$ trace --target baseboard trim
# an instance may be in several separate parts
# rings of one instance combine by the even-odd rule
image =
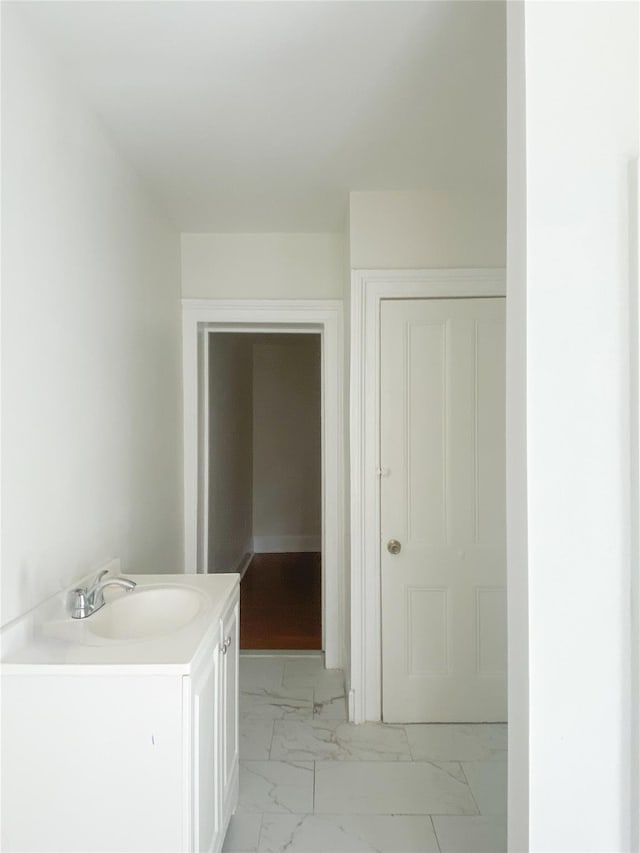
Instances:
[[[235,570],[237,572],[240,574],[240,579],[242,579],[247,570],[254,555],[252,551],[248,551],[250,552],[245,553]]]
[[[280,535],[276,536],[254,536],[253,541],[253,549],[254,553],[279,553],[320,552],[322,549],[322,541],[320,535]]]
[[[356,719],[356,698],[355,691],[353,688],[348,691],[347,697],[348,713],[348,719],[350,723],[363,722]]]
[[[295,657],[319,659],[324,663],[324,652],[320,650],[285,650],[281,649],[269,650],[258,649],[256,650],[248,649],[240,649],[239,653],[240,657],[253,658],[273,657],[278,658]]]

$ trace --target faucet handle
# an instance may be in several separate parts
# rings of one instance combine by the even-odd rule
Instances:
[[[104,576],[108,574],[109,569],[102,569],[97,575],[93,582],[93,585],[97,584]]]
[[[68,608],[72,618],[77,619],[86,617],[89,612],[89,605],[87,591],[85,588],[76,588],[69,593],[68,600]]]

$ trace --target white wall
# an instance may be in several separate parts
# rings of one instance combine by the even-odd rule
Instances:
[[[509,851],[525,851],[529,849],[529,693],[527,544],[526,369],[526,194],[524,5],[520,2],[507,3],[508,149],[507,183],[508,187],[507,306],[507,403],[506,407],[507,463],[507,582],[508,604],[509,764],[508,781]]]
[[[322,526],[321,493],[321,391],[320,336],[314,335],[268,335],[263,341],[254,344],[253,353],[253,474],[253,532],[256,552],[320,550]]]
[[[503,267],[505,262],[506,200],[502,195],[488,193],[484,195],[429,191],[408,191],[398,192],[350,192],[350,259],[352,269],[406,268]]]
[[[345,240],[341,234],[182,234],[182,294],[184,298],[249,299],[334,299],[343,297]]]
[[[530,743],[529,792],[529,843],[531,851],[620,851],[630,849],[630,813],[639,807],[630,797],[630,553],[629,343],[628,326],[631,245],[629,163],[638,153],[638,6],[634,3],[530,3],[525,6],[524,50],[526,77],[526,249],[519,245],[517,268],[526,250],[528,541]]]
[[[349,249],[345,253],[343,274],[345,285],[344,314],[344,351],[343,392],[342,406],[344,414],[344,497],[343,506],[344,543],[343,562],[345,569],[341,594],[343,603],[344,625],[344,644],[343,655],[346,692],[349,697],[351,686],[351,630],[350,626],[351,614],[351,569],[350,565],[351,543],[351,518],[350,495],[351,491],[349,414],[350,408],[350,379],[351,299],[350,226],[347,218],[345,233],[345,243]]]
[[[209,572],[237,571],[245,555],[252,551],[253,461],[253,372],[251,335],[225,334],[210,335],[210,366],[209,370],[210,396],[209,559]]]
[[[121,159],[93,117],[81,105],[42,47],[20,29],[19,10],[5,5],[2,17],[2,280],[2,393],[2,623],[11,620],[67,584],[113,557],[121,557],[123,572],[181,571],[181,464],[179,326],[180,267],[178,235],[146,194],[137,177]]]

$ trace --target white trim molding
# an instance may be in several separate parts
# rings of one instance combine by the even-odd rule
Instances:
[[[202,354],[206,335],[211,332],[320,333],[322,342],[322,548],[323,574],[322,597],[323,644],[326,668],[343,668],[345,643],[344,564],[344,424],[343,387],[344,363],[343,327],[343,303],[339,300],[228,300],[182,299],[183,331],[184,527],[184,572],[205,571],[206,563],[203,551],[204,524],[203,519],[204,503],[201,463],[204,455],[202,401],[206,395],[202,386]]]
[[[631,162],[629,171],[630,221],[630,300],[629,323],[630,353],[630,434],[631,438],[630,473],[630,551],[631,555],[630,594],[632,612],[631,625],[631,727],[632,761],[631,802],[635,804],[631,814],[631,850],[640,851],[640,158],[636,158]]]
[[[242,580],[255,554],[251,551],[247,551],[239,562],[236,568],[236,572],[240,574]]]
[[[351,675],[350,718],[353,722],[381,720],[381,643],[379,478],[377,472],[379,461],[379,389],[380,367],[379,338],[380,304],[383,299],[491,297],[506,295],[505,271],[501,269],[452,269],[448,270],[353,270],[351,284],[350,452],[351,518]]]

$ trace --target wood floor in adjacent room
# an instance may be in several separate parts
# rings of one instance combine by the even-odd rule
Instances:
[[[320,650],[322,646],[321,601],[321,553],[270,553],[255,554],[240,584],[240,647],[244,649],[265,650]]]

